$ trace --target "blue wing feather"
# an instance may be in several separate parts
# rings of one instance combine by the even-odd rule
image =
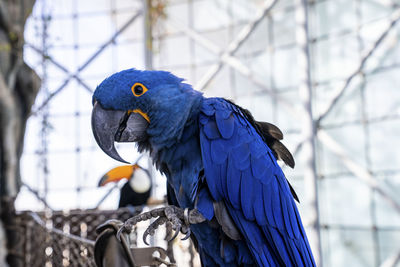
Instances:
[[[221,137],[219,132],[215,121],[206,121],[206,123],[204,127],[204,132],[209,139],[216,139]]]
[[[259,225],[266,225],[267,221],[267,217],[265,213],[264,206],[262,205],[253,205],[254,212],[256,220]],[[254,202],[255,203],[263,203],[262,185],[260,185],[255,187],[254,188],[253,194]]]
[[[218,142],[218,140],[214,141],[211,141],[211,155],[212,161],[218,165],[220,165],[226,161],[227,157],[226,148],[222,142]]]
[[[234,118],[230,113],[226,113],[228,114],[228,117],[225,118],[226,114],[222,111],[217,111],[215,114],[217,126],[218,126],[218,129],[224,139],[228,139],[232,136],[234,128]]]
[[[238,196],[240,192],[241,172],[237,171],[233,162],[232,158],[228,158],[227,175],[227,179],[225,179],[230,181],[227,184],[228,188],[227,193],[228,199],[229,197],[230,202],[234,208],[239,209],[240,207],[240,202],[239,202],[237,197],[235,196]]]
[[[245,217],[250,220],[254,220],[255,216],[254,216],[252,196],[253,194],[253,189],[255,186],[255,181],[250,180],[246,180],[249,175],[249,171],[242,172],[240,187],[240,190],[241,208]]]
[[[214,214],[213,204],[211,200],[212,199],[211,196],[209,196],[208,190],[202,189],[198,194],[197,208],[203,215],[206,219],[210,220],[213,218]]]
[[[294,201],[284,175],[270,149],[264,142],[252,125],[246,120],[237,107],[220,98],[204,99],[199,119],[200,125],[200,144],[205,175],[208,188],[212,198],[217,201],[223,200],[232,218],[245,240],[254,260],[261,266],[315,266],[309,245]]]

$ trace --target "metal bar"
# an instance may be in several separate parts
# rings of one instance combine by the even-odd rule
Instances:
[[[71,234],[63,232],[62,230],[52,227],[47,226],[45,222],[42,220],[38,214],[34,212],[31,212],[27,214],[29,214],[37,224],[44,228],[44,229],[50,233],[54,233],[65,237],[72,240],[82,243],[89,246],[94,246],[95,242],[91,240],[81,237]]]
[[[351,35],[354,31],[350,29],[339,30],[334,32],[326,33],[319,36],[314,37],[309,41],[312,43],[316,43],[320,41],[327,40],[338,40],[344,37]],[[169,37],[178,37],[183,35],[185,33],[179,32],[175,32],[171,33],[167,32],[165,33],[161,33],[157,34],[157,38],[161,39]],[[291,48],[296,46],[296,42],[292,42],[286,43],[270,47],[274,50]],[[208,33],[217,32],[226,29],[226,26],[222,26],[211,29],[213,30],[207,30],[198,32],[199,35]],[[383,20],[382,18],[376,18],[378,19],[373,19],[367,22],[360,26],[360,30],[361,29],[372,24]],[[282,10],[277,7],[275,9],[270,11],[266,16],[271,16],[275,14],[278,10]],[[177,22],[181,27],[182,22],[177,21],[172,18],[168,17],[168,20],[164,22],[169,23],[171,19],[175,25]],[[244,22],[239,22],[234,26],[238,27],[247,24]],[[58,45],[57,48],[72,47],[67,45]],[[292,11],[296,10],[294,5],[293,8],[287,9],[286,12]],[[133,41],[134,39],[129,40],[123,40],[126,41]],[[321,0],[317,3],[321,4]],[[309,1],[315,1],[311,0]]]
[[[216,75],[219,72],[223,65],[223,62],[226,62],[225,58],[232,55],[241,47],[244,42],[250,35],[261,21],[271,10],[274,6],[278,0],[273,0],[271,1],[266,1],[260,9],[255,15],[255,19],[249,23],[241,30],[237,36],[228,46],[226,50],[220,58],[219,62],[213,65],[210,69],[200,80],[196,85],[197,90],[203,90]]]
[[[393,267],[397,266],[400,261],[400,251],[398,251],[398,252],[394,254],[390,257],[385,260],[380,266],[381,267]]]
[[[55,60],[51,57],[47,55],[45,55],[43,51],[37,47],[29,43],[25,43],[25,45],[26,45],[32,49],[34,51],[42,55],[54,65],[58,68],[63,71],[67,74],[71,76],[88,91],[91,93],[93,93],[93,91],[78,75],[72,74],[71,73],[69,70],[57,61]]]
[[[118,184],[115,184],[112,188],[107,191],[104,195],[98,202],[95,207],[95,209],[98,209],[99,207],[108,197],[114,190],[114,189],[119,188]]]
[[[367,61],[374,53],[386,37],[390,31],[397,23],[400,19],[400,9],[394,12],[391,21],[388,26],[374,43],[361,60],[359,65],[355,71],[346,79],[342,87],[337,89],[334,95],[330,101],[326,109],[324,110],[316,121],[318,126],[322,120],[331,112],[333,108],[337,103],[338,101],[344,94],[352,80],[361,73]]]
[[[151,14],[151,0],[143,0],[144,23],[144,52],[145,70],[149,70],[153,69],[153,53],[152,55],[153,47],[152,27]]]
[[[194,41],[201,46],[216,54],[220,54],[222,53],[222,49],[211,41],[210,41],[206,38],[194,30],[185,26],[180,22],[172,18],[168,18],[167,23],[171,26],[178,30],[186,35]]]
[[[64,89],[71,79],[73,77],[69,76],[70,77],[66,79],[60,87],[48,95],[48,96],[36,110],[31,113],[33,113],[35,114],[42,110],[49,102],[53,97],[59,93]]]
[[[24,182],[22,182],[22,186],[26,187],[27,190],[31,192],[34,196],[44,204],[46,208],[52,211],[54,211],[54,209],[49,206],[46,200],[42,197],[40,195],[38,191],[34,189]]]
[[[48,157],[48,141],[49,125],[48,121],[49,113],[49,109],[47,108],[42,112],[41,121],[41,129],[40,133],[41,145],[41,167],[43,176],[44,192],[43,200],[47,201],[47,197],[49,189],[48,182],[49,178]],[[42,83],[41,90],[43,90],[45,95],[49,96],[48,79],[47,58],[43,55],[47,54],[48,44],[47,40],[48,32],[49,21],[48,19],[51,14],[50,11],[46,11],[46,5],[42,2],[41,12],[42,34],[42,49],[46,52],[42,55]]]
[[[316,265],[322,267],[323,263],[319,220],[318,195],[317,178],[315,152],[315,132],[312,107],[312,92],[309,47],[308,18],[307,0],[296,0],[295,3],[298,6],[295,13],[296,25],[296,39],[300,49],[297,57],[299,66],[299,94],[302,106],[301,112],[302,130],[302,135],[304,139],[302,146],[303,150],[302,159],[304,163],[304,168],[305,200],[303,204],[307,212],[305,220],[306,224],[309,228],[307,233],[309,237],[310,245],[315,259]]]
[[[368,125],[374,123],[385,122],[383,121],[399,120],[400,118],[400,114],[389,114],[381,116],[372,118],[349,120],[351,121],[346,121],[338,123],[328,124],[324,125],[323,129],[333,129],[356,124],[360,124],[364,123]],[[392,110],[391,111],[395,110],[395,107],[392,108],[388,110]]]
[[[75,175],[76,185],[75,189],[76,193],[76,199],[75,197],[76,204],[79,208],[81,206],[82,198],[82,194],[81,185],[82,187],[81,178],[81,164],[80,157],[81,159],[80,138],[80,132],[79,107],[79,100],[80,96],[78,90],[74,90],[75,92],[75,99],[74,103],[75,112],[78,116],[74,116],[74,120],[75,128],[74,126],[75,134],[75,150],[74,154],[75,164]],[[78,53],[79,49],[79,23],[78,0],[73,0],[72,3],[73,21],[72,19],[73,31],[73,38],[74,50],[74,66],[79,66],[79,57]]]
[[[286,107],[292,114],[298,114],[294,107],[293,109],[293,104],[288,101],[281,96],[275,91],[267,87],[264,82],[257,78],[252,72],[252,70],[235,57],[227,54],[222,54],[220,60],[227,64],[236,70],[245,77],[251,81],[265,92],[269,94],[282,105]],[[198,44],[215,53],[220,55],[221,51],[215,44],[193,30],[186,27],[181,24],[173,22],[169,24],[179,30],[185,33],[190,38],[197,42]],[[213,70],[217,71],[218,67],[216,63],[215,65],[211,66],[210,71]],[[201,90],[198,85],[194,85],[196,90]]]
[[[361,80],[359,88],[360,93],[361,113],[362,128],[364,133],[365,137],[363,142],[365,151],[365,157],[364,157],[368,172],[372,173],[370,166],[372,166],[370,148],[370,143],[371,137],[368,122],[368,117],[366,97],[366,77],[365,73],[361,73],[360,76]],[[364,41],[362,37],[361,31],[361,27],[363,19],[363,14],[362,10],[363,0],[356,0],[355,3],[356,7],[355,10],[356,22],[357,20],[356,28],[356,32],[358,47],[358,51],[360,59],[362,59],[365,46]],[[380,250],[381,244],[377,227],[373,227],[370,231],[373,242],[374,258],[374,266],[379,266],[381,262],[381,252]],[[375,193],[374,189],[370,188],[370,199],[369,203],[370,217],[372,226],[378,226],[377,209],[377,205],[376,200]]]
[[[332,224],[331,223],[329,224],[321,224],[321,228],[324,229],[332,229],[346,231],[346,230],[357,231],[357,230],[362,231],[370,231],[374,229],[376,229],[380,231],[391,232],[396,231],[400,231],[400,227],[398,226],[385,226],[383,227],[371,226],[356,224],[358,225],[345,225],[336,223]]]
[[[153,45],[152,26],[151,16],[152,0],[143,0],[144,25],[144,54],[145,70],[153,70]],[[148,162],[148,169],[153,186],[151,190],[151,195],[154,196],[156,189],[156,184],[154,168],[153,169],[152,161],[149,156],[147,160]],[[155,242],[155,238],[152,234],[150,237],[150,246],[154,246]]]
[[[339,158],[346,166],[351,173],[355,175],[355,177],[363,181],[369,186],[374,189],[387,201],[392,205],[394,209],[400,213],[400,203],[395,200],[395,198],[390,195],[376,180],[369,171],[351,159],[347,154],[342,146],[331,137],[327,133],[325,130],[319,129],[317,135],[318,139],[330,150],[339,157]],[[304,145],[305,140],[303,140],[297,144],[294,154],[297,154],[298,150]]]
[[[131,25],[141,14],[142,16],[142,10],[139,10],[136,14],[131,17],[118,31],[114,33],[112,37],[97,50],[79,69],[78,67],[78,72],[81,71],[87,67],[100,53],[104,51],[104,49],[112,43],[113,43],[115,39]]]
[[[321,142],[332,152],[337,155],[351,172],[357,177],[364,182],[369,186],[374,189],[386,200],[391,204],[396,211],[400,213],[400,203],[391,196],[387,190],[382,187],[377,181],[366,169],[350,158],[343,147],[323,130],[322,129],[318,131],[318,137]]]
[[[47,105],[52,98],[60,92],[68,85],[69,81],[81,71],[89,65],[97,56],[103,52],[105,48],[109,45],[124,31],[142,14],[142,10],[140,10],[140,11],[130,18],[118,31],[105,43],[90,57],[86,60],[84,64],[79,67],[77,71],[73,74],[69,75],[69,77],[65,80],[61,86],[50,94],[47,99],[44,100],[40,106],[36,109],[34,113],[36,113],[42,109],[43,107]]]

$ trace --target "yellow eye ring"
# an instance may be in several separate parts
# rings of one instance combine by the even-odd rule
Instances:
[[[148,91],[148,89],[143,84],[139,83],[135,83],[131,88],[131,90],[134,96],[139,97],[143,95],[144,93]]]

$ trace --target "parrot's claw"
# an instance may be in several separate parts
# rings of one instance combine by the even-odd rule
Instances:
[[[162,215],[163,215],[163,208],[159,208],[151,211],[139,214],[132,217],[125,221],[125,222],[122,227],[118,230],[117,235],[117,239],[121,241],[121,234],[124,233],[130,234],[132,231],[134,225],[141,221],[145,221],[150,219],[152,218],[156,218]],[[149,233],[151,231],[147,232],[148,228],[144,234],[145,235],[146,233],[146,238]],[[156,226],[154,230],[157,228]],[[147,244],[146,240],[145,243]],[[150,228],[151,224],[149,227]]]
[[[155,234],[155,230],[161,225],[166,224],[171,227],[167,227],[167,235],[171,236],[173,229],[175,232],[171,238],[167,238],[168,243],[169,242],[175,239],[180,232],[186,235],[181,240],[185,240],[189,238],[191,233],[190,229],[190,225],[200,223],[206,220],[196,209],[191,210],[179,208],[175,206],[168,206],[163,208],[158,208],[135,216],[127,220],[124,224],[119,230],[117,234],[119,241],[122,233],[127,233],[129,234],[132,230],[134,225],[141,221],[148,220],[152,218],[158,218],[153,222],[149,226],[145,231],[143,235],[143,240],[146,245],[149,245],[146,239],[149,235],[152,236]]]
[[[166,240],[169,242],[173,240],[177,237],[178,233],[181,232],[186,235],[180,240],[185,240],[189,238],[191,234],[190,225],[193,224],[197,224],[202,222],[206,220],[198,211],[197,209],[189,210],[188,208],[184,209],[173,206],[169,206],[164,209],[165,216],[168,220],[167,222],[172,227],[167,227],[168,236],[172,235],[171,234],[172,230],[176,231],[173,236]]]
[[[155,230],[161,225],[167,222],[167,218],[165,217],[160,217],[152,223],[150,225],[145,231],[143,235],[143,241],[146,245],[150,245],[149,244],[147,241],[147,237],[148,235],[153,236],[155,234]]]
[[[169,242],[175,239],[179,233],[181,228],[179,225],[177,229],[175,229],[175,233],[174,234],[171,238],[166,241]]]
[[[127,234],[131,233],[133,226],[129,224],[128,226],[125,222],[124,225],[117,231],[117,235],[116,236],[119,242],[121,242],[121,235],[124,233],[129,233]]]
[[[191,233],[190,227],[187,227],[187,229],[183,229],[182,227],[182,232],[186,235],[180,240],[186,240],[190,237]]]

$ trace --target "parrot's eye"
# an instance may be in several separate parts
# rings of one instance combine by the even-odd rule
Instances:
[[[135,83],[131,88],[132,92],[134,95],[134,96],[138,97],[142,95],[148,90],[143,84],[139,83]]]

